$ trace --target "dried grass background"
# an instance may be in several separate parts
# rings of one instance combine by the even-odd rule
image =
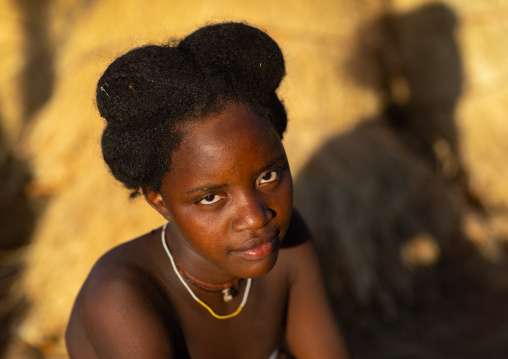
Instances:
[[[483,0],[435,2],[411,0],[230,1],[50,0],[4,0],[0,5],[0,128],[0,315],[3,323],[1,348],[6,358],[66,358],[62,336],[76,293],[94,262],[106,249],[160,225],[163,220],[141,200],[129,201],[127,192],[111,178],[102,160],[99,145],[102,123],[94,106],[94,85],[107,64],[124,51],[147,42],[163,43],[171,38],[184,36],[205,23],[227,20],[244,20],[267,31],[281,46],[286,57],[288,74],[279,92],[286,104],[290,121],[285,143],[295,179],[297,204],[316,235],[333,300],[351,349],[358,358],[394,358],[505,357],[508,353],[508,316],[501,303],[506,302],[506,252],[508,237],[508,165],[508,123],[504,118],[508,108],[508,47],[504,46],[508,25],[508,0]]]

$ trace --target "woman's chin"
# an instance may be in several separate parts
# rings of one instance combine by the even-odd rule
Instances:
[[[265,275],[271,271],[275,265],[278,257],[278,248],[273,252],[261,259],[256,261],[249,261],[249,265],[244,266],[246,270],[241,273],[236,274],[238,277],[247,278],[257,278],[261,277]]]

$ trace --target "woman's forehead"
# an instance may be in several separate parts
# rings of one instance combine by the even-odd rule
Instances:
[[[237,150],[239,145],[240,147],[257,146],[263,146],[273,141],[275,136],[278,140],[278,136],[275,131],[270,125],[247,106],[242,104],[231,104],[218,114],[209,115],[202,119],[193,123],[189,124],[185,131],[180,148],[177,152],[186,152],[198,156],[215,156],[217,151],[223,152],[225,154],[234,151],[233,146]]]
[[[224,111],[188,125],[185,131],[180,147],[172,154],[172,164],[170,173],[175,172],[199,173],[203,175],[209,172],[221,170],[226,172],[236,170],[247,165],[255,167],[262,166],[264,162],[269,161],[285,153],[280,139],[275,130],[246,106],[233,104],[228,106]]]

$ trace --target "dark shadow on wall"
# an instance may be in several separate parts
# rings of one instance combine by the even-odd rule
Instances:
[[[24,304],[19,299],[15,299],[11,292],[11,288],[22,269],[22,256],[24,248],[29,244],[35,225],[37,212],[34,200],[27,194],[27,189],[32,179],[31,169],[25,161],[17,156],[14,150],[10,148],[1,127],[3,121],[0,117],[0,324],[0,357],[4,356],[12,335],[12,328],[17,316],[22,312]],[[20,88],[22,103],[22,129],[31,122],[37,113],[47,102],[52,96],[55,76],[54,71],[54,50],[50,41],[49,26],[49,10],[50,0],[19,0],[14,2],[20,10],[24,43],[24,58],[25,62],[20,75]]]
[[[5,145],[5,138],[0,130],[0,324],[0,356],[1,358],[9,342],[12,326],[16,317],[22,311],[22,303],[14,299],[10,292],[11,287],[22,267],[22,249],[28,244],[35,225],[35,213],[33,204],[26,192],[26,188],[31,179],[31,173],[26,163],[16,157]]]
[[[471,210],[483,216],[485,212],[481,201],[469,187],[467,171],[462,163],[455,119],[455,109],[461,93],[463,78],[462,60],[455,36],[458,19],[451,8],[441,3],[430,3],[405,14],[388,13],[361,28],[358,33],[356,52],[347,66],[357,82],[372,89],[379,95],[381,110],[379,114],[364,120],[354,129],[331,139],[313,155],[295,180],[295,202],[312,229],[323,263],[333,301],[353,352],[357,358],[447,358],[452,357],[475,358],[481,355],[494,358],[501,340],[498,330],[508,318],[508,311],[498,304],[496,313],[490,313],[490,323],[483,323],[483,330],[474,330],[477,321],[484,317],[485,301],[491,288],[488,278],[494,267],[482,258],[463,231],[463,213]],[[484,351],[475,351],[466,345],[469,339]]]

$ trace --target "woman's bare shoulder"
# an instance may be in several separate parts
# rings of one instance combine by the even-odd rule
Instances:
[[[313,261],[315,254],[315,250],[311,233],[304,220],[297,210],[294,209],[290,224],[280,250],[278,262],[279,268],[283,269],[290,288],[296,281],[300,279],[301,275],[315,270],[315,262]]]
[[[336,358],[347,359],[348,355],[337,324],[334,317],[332,308],[328,300],[320,261],[309,230],[299,213],[295,210],[286,238],[288,244],[281,249],[281,258],[284,262],[289,282],[289,291],[286,327],[286,341],[293,355],[299,358]]]
[[[80,299],[85,303],[90,301],[94,302],[98,299],[108,299],[102,297],[107,296],[124,297],[126,293],[132,295],[131,291],[136,293],[140,289],[149,285],[151,281],[150,256],[154,251],[149,248],[153,246],[152,232],[117,246],[108,251],[99,258],[92,268],[80,292],[78,299]]]
[[[113,357],[127,358],[132,357],[171,357],[169,328],[165,323],[169,307],[163,290],[150,268],[149,250],[151,238],[147,235],[114,248],[102,256],[93,267],[76,300],[66,334],[66,341],[72,358]],[[93,349],[94,355],[83,355],[83,346]]]

